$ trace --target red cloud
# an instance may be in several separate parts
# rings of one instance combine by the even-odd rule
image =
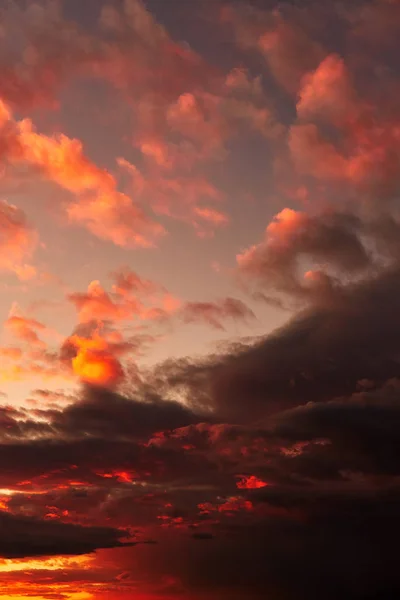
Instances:
[[[260,489],[266,487],[268,484],[254,475],[249,476],[245,476],[240,475],[240,480],[236,483],[237,489]]]

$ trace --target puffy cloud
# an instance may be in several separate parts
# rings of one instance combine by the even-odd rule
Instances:
[[[100,324],[104,322],[117,324],[119,322],[132,320],[135,318],[141,321],[149,321],[163,319],[176,313],[182,303],[164,288],[149,280],[141,278],[134,272],[127,268],[122,268],[111,274],[111,278],[116,282],[112,285],[111,292],[107,292],[101,285],[99,281],[91,281],[86,292],[76,292],[68,294],[68,300],[75,305],[81,324],[96,322]]]
[[[30,120],[13,121],[7,111],[6,116],[10,132],[5,142],[4,159],[13,164],[25,163],[35,169],[75,196],[66,206],[65,211],[71,221],[82,225],[95,235],[123,247],[151,246],[158,237],[164,233],[163,227],[146,215],[140,207],[134,203],[132,199],[118,190],[116,180],[107,170],[99,168],[84,155],[81,142],[61,134],[50,136],[37,133]],[[13,207],[3,203],[4,218],[12,224],[15,222],[14,230],[24,244],[23,249],[32,244],[32,239],[27,236],[23,214]],[[10,238],[10,250],[17,253],[17,247]]]
[[[334,55],[329,55],[319,64],[316,70],[304,76],[301,87],[299,91],[299,99],[297,103],[297,113],[299,117],[303,119],[319,117],[326,118],[331,122],[340,125],[346,120],[350,118],[354,118],[357,108],[355,100],[355,93],[344,61],[340,56]]]
[[[288,145],[295,168],[301,175],[309,175],[323,181],[346,183],[350,191],[355,190],[376,202],[383,198],[392,198],[397,188],[397,176],[400,157],[398,150],[399,126],[399,115],[397,110],[393,110],[390,98],[394,91],[389,77],[375,84],[386,90],[386,98],[376,98],[371,91],[360,91],[355,84],[358,73],[352,64],[354,74],[340,56],[332,54],[326,57],[315,70],[304,76],[298,95],[297,109],[298,121],[289,127]],[[384,104],[386,109],[382,110]]]
[[[69,347],[75,348],[76,354],[72,359],[72,369],[81,381],[95,385],[103,386],[107,386],[115,384],[120,380],[123,375],[122,366],[111,349],[109,344],[106,339],[95,333],[91,338],[84,338],[75,334],[69,337],[67,341]]]
[[[35,133],[29,120],[18,123],[18,139],[22,149],[22,156],[28,163],[40,169],[51,179],[67,190],[79,195],[78,199],[71,202],[65,209],[71,221],[81,224],[98,237],[111,241],[120,246],[148,246],[153,244],[153,240],[163,233],[163,227],[146,216],[140,208],[126,195],[117,191],[115,179],[105,170],[100,169],[85,157],[80,141],[70,139],[63,135],[51,137]]]
[[[314,215],[285,208],[275,216],[266,229],[264,241],[248,249],[237,256],[239,272],[260,283],[261,287],[306,298],[311,294],[320,291],[329,291],[336,280],[348,274],[367,273],[374,261],[363,240],[367,232],[365,224],[357,217],[350,213],[330,211]],[[310,264],[316,270],[310,271]]]

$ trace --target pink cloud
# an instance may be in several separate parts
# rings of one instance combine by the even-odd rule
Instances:
[[[316,70],[304,76],[298,95],[299,99],[297,103],[297,114],[302,119],[321,117],[326,118],[337,125],[341,125],[343,121],[355,116],[356,104],[355,92],[350,79],[350,75],[342,58],[334,54],[326,57],[318,66]]]

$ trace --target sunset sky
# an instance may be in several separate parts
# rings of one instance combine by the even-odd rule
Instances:
[[[0,600],[393,600],[400,597],[400,576],[397,553],[400,523],[400,0],[379,0],[0,0]]]

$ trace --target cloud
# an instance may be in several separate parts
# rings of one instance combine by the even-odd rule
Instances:
[[[91,338],[84,338],[74,334],[67,339],[68,346],[73,347],[76,352],[76,356],[72,358],[72,369],[81,381],[95,385],[107,386],[116,384],[123,376],[123,370],[120,363],[111,349],[106,339],[95,333]]]
[[[29,319],[22,316],[12,315],[4,322],[4,327],[11,332],[14,337],[21,341],[40,348],[45,348],[46,346],[42,340],[39,337],[36,330],[41,331],[45,330],[46,328],[43,324],[33,319]]]
[[[141,200],[150,206],[155,214],[177,219],[190,224],[201,234],[211,232],[216,228],[227,225],[229,218],[225,213],[212,207],[209,203],[219,203],[225,198],[220,190],[203,176],[189,175],[185,174],[175,176],[171,175],[167,177],[162,173],[158,174],[152,170],[147,174],[139,170],[136,166],[121,158],[118,162],[121,168],[129,174],[132,186]]]
[[[131,318],[136,311],[137,314],[142,308],[138,302],[136,307],[133,299],[126,303],[119,303],[114,301],[101,286],[99,281],[92,281],[89,285],[86,293],[75,293],[69,294],[68,298],[75,306],[78,312],[80,322],[87,322],[93,319],[118,321]],[[120,289],[125,292],[126,287]],[[121,284],[124,285],[124,280]]]
[[[335,285],[335,278],[340,280],[344,276],[367,272],[373,265],[374,259],[364,242],[368,230],[365,224],[354,214],[330,210],[314,215],[286,208],[275,216],[266,229],[264,241],[246,250],[237,256],[238,269],[240,273],[260,284],[261,288],[305,298],[319,292],[329,292],[330,288]]]
[[[164,288],[149,280],[141,278],[128,268],[121,268],[110,275],[111,279],[116,282],[112,285],[111,292],[107,292],[98,281],[91,281],[86,292],[75,292],[67,294],[68,300],[74,304],[77,310],[80,323],[89,323],[96,320],[100,325],[103,321],[116,323],[131,320],[135,318],[141,321],[154,320],[174,314],[180,308],[180,301],[172,295]]]
[[[310,175],[318,179],[327,180],[341,180],[346,179],[347,174],[348,164],[346,160],[330,141],[324,139],[314,123],[292,125],[290,130],[288,142],[290,151],[295,167],[300,174],[305,175]]]
[[[216,329],[224,329],[223,322],[227,319],[233,319],[237,321],[244,321],[255,318],[253,311],[246,306],[242,301],[234,298],[226,298],[215,303],[209,302],[187,302],[181,310],[182,317],[185,323],[199,322],[203,321],[210,325]]]
[[[151,435],[160,431],[172,430],[205,420],[205,414],[196,412],[176,401],[163,399],[150,389],[138,387],[132,396],[120,394],[100,386],[87,384],[84,388],[80,399],[61,407],[47,407],[35,409],[31,416],[17,411],[7,409],[5,415],[10,419],[15,419],[15,432],[29,437],[29,428],[32,427],[32,432],[38,434],[42,428],[42,438],[55,436],[63,440],[84,440],[90,438],[98,441],[147,440]],[[39,422],[31,420],[32,415],[41,418]],[[14,433],[9,431],[9,437]]]
[[[111,241],[121,247],[152,246],[155,240],[164,233],[163,227],[148,217],[132,199],[118,190],[116,180],[107,170],[99,168],[84,155],[81,142],[61,134],[50,136],[37,133],[30,119],[18,121],[12,120],[11,114],[6,112],[7,124],[10,131],[5,143],[3,159],[11,164],[26,164],[74,195],[64,208],[70,221],[82,225],[99,238]],[[20,247],[26,250],[32,246],[32,235],[28,238],[27,227],[23,227],[23,213],[3,202],[4,218],[11,223],[15,221],[14,230],[20,241],[18,248],[11,238],[9,242],[10,250],[16,253]],[[16,259],[21,259],[17,253]]]
[[[223,199],[224,195],[205,173],[203,164],[226,156],[228,143],[240,134],[274,138],[281,132],[258,77],[254,79],[245,68],[234,67],[228,74],[221,73],[186,45],[175,42],[165,28],[158,23],[140,0],[132,0],[121,5],[120,9],[107,5],[102,7],[99,21],[91,32],[66,19],[60,5],[29,7],[24,11],[13,5],[3,15],[5,20],[26,39],[27,49],[18,43],[7,67],[18,90],[4,89],[2,96],[14,109],[44,103],[56,104],[59,91],[63,84],[82,77],[100,79],[118,90],[121,102],[135,113],[135,129],[131,137],[145,160],[138,161],[139,167],[120,160],[134,175],[135,200],[118,190],[115,179],[109,172],[94,165],[84,154],[81,142],[61,134],[47,136],[37,133],[31,121],[27,118],[17,123],[14,138],[19,150],[13,153],[13,160],[24,160],[47,177],[77,197],[64,207],[70,222],[83,226],[97,237],[123,247],[153,246],[165,232],[164,227],[142,209],[148,205],[158,215],[165,215],[192,224],[199,236],[205,237],[229,221],[228,215],[210,204]],[[151,32],[152,44],[143,33],[143,28]],[[40,91],[33,88],[35,80],[39,82]]]
[[[296,106],[298,116],[303,119],[321,117],[340,126],[349,118],[354,118],[357,108],[355,94],[344,60],[339,55],[329,55],[319,64],[316,70],[304,76],[299,93],[299,99]]]
[[[0,248],[1,252],[0,267],[1,270],[14,272],[21,280],[29,279],[29,274],[34,272],[34,267],[25,262],[31,258],[38,242],[38,237],[36,232],[28,223],[25,213],[20,209],[4,200],[0,200],[0,225],[1,237]]]
[[[203,362],[184,361],[166,364],[160,372],[160,381],[165,381],[181,390],[190,402],[204,404],[214,409],[221,418],[238,422],[256,422],[270,414],[290,405],[302,404],[311,401],[325,401],[356,390],[357,382],[367,378],[377,385],[388,379],[399,375],[396,340],[398,325],[396,310],[396,301],[398,290],[398,267],[393,267],[371,279],[342,288],[332,302],[323,301],[299,313],[281,329],[248,347],[244,346],[234,347],[231,354],[210,357]]]
[[[318,180],[347,184],[350,191],[354,189],[376,203],[383,198],[390,199],[397,190],[399,119],[398,111],[392,108],[391,97],[394,92],[391,77],[381,76],[375,85],[385,90],[386,97],[377,98],[373,91],[364,89],[359,79],[357,65],[353,65],[350,58],[346,61],[337,54],[329,54],[316,68],[303,77],[298,93],[299,98],[296,107],[298,120],[289,127],[288,145],[295,168],[301,175],[310,175]],[[382,110],[382,104],[387,108]]]
[[[15,558],[60,555],[76,555],[89,553],[101,548],[108,548],[122,546],[125,544],[120,540],[127,534],[116,529],[104,527],[83,527],[78,525],[59,523],[52,521],[42,521],[33,518],[17,516],[1,511],[0,516],[1,526],[4,534],[0,543],[0,556],[8,558]]]
[[[116,181],[110,173],[97,167],[84,156],[81,143],[76,140],[72,140],[63,135],[49,137],[35,132],[30,121],[26,120],[18,124],[18,139],[22,148],[23,159],[33,166],[42,170],[47,177],[69,191],[78,194],[78,198],[67,205],[66,212],[70,220],[84,226],[95,235],[102,239],[109,240],[120,246],[151,246],[155,238],[163,233],[162,226],[154,222],[127,196],[116,189]]]
[[[290,12],[286,10],[286,14],[278,8],[263,11],[244,4],[238,4],[231,6],[227,5],[222,14],[222,20],[231,26],[239,46],[246,50],[255,51],[263,57],[273,76],[282,87],[293,94],[297,91],[304,74],[318,64],[324,53],[323,46],[310,36],[308,31],[311,21],[307,22],[307,17],[303,22],[295,8]],[[303,13],[310,15],[308,6]]]

